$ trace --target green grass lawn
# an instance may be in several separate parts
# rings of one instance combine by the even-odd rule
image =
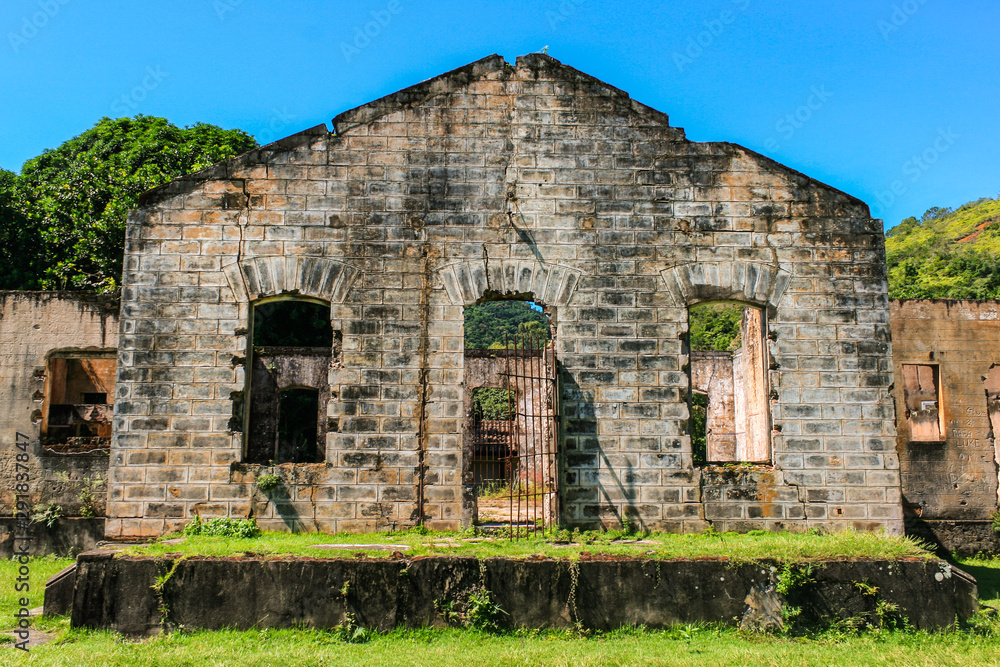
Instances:
[[[256,538],[228,538],[199,535],[186,536],[178,543],[179,535],[167,536],[149,545],[129,547],[123,553],[135,556],[162,556],[168,554],[218,556],[245,554],[267,557],[287,555],[327,558],[350,557],[362,552],[367,557],[390,557],[396,547],[380,548],[371,545],[398,545],[405,556],[452,555],[485,557],[501,556],[519,558],[540,554],[555,558],[577,559],[586,554],[607,554],[632,557],[659,558],[728,558],[738,562],[771,558],[782,560],[806,560],[836,558],[928,558],[932,556],[913,539],[876,533],[845,531],[827,535],[803,533],[777,533],[757,530],[747,534],[723,533],[630,535],[620,531],[575,533],[565,531],[552,535],[510,540],[503,537],[479,538],[457,533],[429,533],[406,531],[392,533],[327,535],[312,533],[297,534],[266,532]],[[346,549],[319,548],[318,544],[351,546]]]
[[[626,630],[583,638],[571,633],[529,633],[494,636],[471,630],[429,630],[397,631],[360,644],[344,643],[331,633],[305,630],[234,631],[175,633],[133,643],[109,632],[66,631],[58,640],[16,657],[15,664],[48,665],[257,665],[261,666],[350,665],[457,665],[462,667],[542,665],[591,666],[626,665],[794,665],[1000,665],[1000,638],[968,632],[927,633],[875,632],[856,636],[832,634],[793,638],[751,634],[713,626],[685,626],[657,632]]]
[[[14,589],[17,584],[18,572],[21,565],[15,560],[0,560],[0,628],[5,628],[11,626],[11,615],[15,612],[18,599],[26,595],[30,599],[29,608],[42,607],[44,599],[44,589],[45,583],[49,578],[74,562],[73,558],[60,558],[52,556],[48,556],[41,558],[32,558],[28,566],[29,570],[29,582],[30,590],[26,592],[19,592]]]
[[[935,633],[875,630],[861,633],[829,631],[803,636],[761,635],[719,626],[682,626],[663,631],[624,630],[604,634],[580,635],[570,632],[521,632],[491,636],[475,630],[410,630],[369,636],[364,643],[347,643],[335,631],[293,630],[181,632],[133,641],[108,631],[69,630],[67,618],[36,619],[36,629],[56,635],[54,640],[27,653],[0,646],[0,664],[53,665],[279,665],[286,667],[313,665],[459,665],[463,667],[541,665],[591,666],[622,665],[834,665],[841,667],[856,665],[977,665],[1000,665],[1000,618],[986,610],[961,629]],[[978,578],[981,603],[1000,609],[1000,558],[959,560],[958,565]],[[679,554],[709,553],[707,545],[697,538],[716,540],[715,556],[726,546],[741,546],[737,553],[757,553],[731,535],[709,536],[659,536]],[[9,562],[0,563],[0,581],[4,581],[0,608],[6,626],[15,597],[10,591],[17,569]],[[807,539],[791,550],[782,538],[777,543],[786,555],[796,553],[827,557],[833,544],[821,547]],[[60,570],[70,560],[46,558],[32,561],[32,582]],[[257,540],[257,548],[293,544],[296,537],[315,544],[317,535],[283,536],[287,543],[267,534]],[[231,553],[255,541],[228,542]],[[181,545],[162,545],[150,548],[177,551]],[[366,534],[364,541],[371,543],[382,540]],[[440,540],[442,536],[422,536],[423,540]],[[678,551],[680,543],[695,551]],[[487,547],[502,552],[503,544]],[[192,548],[202,538],[190,539]]]

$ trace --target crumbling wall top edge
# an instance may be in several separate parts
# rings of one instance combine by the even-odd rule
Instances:
[[[330,132],[324,123],[315,126],[243,153],[198,171],[178,177],[169,182],[151,189],[141,194],[138,203],[139,208],[155,205],[176,196],[186,194],[204,182],[231,178],[233,174],[254,165],[266,163],[275,154],[290,151],[311,143],[318,136],[326,136]]]
[[[376,119],[434,96],[459,90],[470,82],[481,77],[490,72],[499,70],[508,65],[503,57],[497,54],[486,57],[362,105],[343,112],[333,118],[332,123],[335,134],[341,134],[351,127],[371,122]]]
[[[806,185],[818,188],[847,199],[849,203],[862,207],[864,214],[867,218],[872,219],[869,206],[866,202],[854,196],[796,170],[773,159],[736,143],[728,142],[692,142],[721,147],[741,152],[751,159],[755,161],[764,169],[781,172]]]

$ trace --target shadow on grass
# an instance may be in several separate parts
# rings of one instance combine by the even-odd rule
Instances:
[[[978,587],[978,596],[981,601],[1000,601],[1000,559],[994,559],[989,561],[969,559],[956,562],[956,566],[976,578]]]

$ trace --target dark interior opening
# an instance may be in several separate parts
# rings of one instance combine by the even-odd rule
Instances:
[[[248,405],[249,413],[245,461],[252,463],[316,463],[325,461],[328,405],[332,395],[329,380],[330,365],[340,353],[339,334],[332,329],[329,304],[300,300],[279,300],[253,305],[253,344],[250,351],[250,388]]]
[[[299,387],[282,390],[279,395],[276,462],[317,462],[322,460],[318,455],[317,440],[319,401],[318,389]]]
[[[330,347],[333,335],[329,306],[306,301],[282,300],[262,304],[254,306],[253,345],[267,347]]]
[[[693,462],[698,465],[707,462],[707,416],[709,396],[705,393],[693,392],[691,397],[690,420],[690,426]]]
[[[83,400],[82,401],[83,404],[107,404],[107,394],[103,392],[84,392],[82,395]]]

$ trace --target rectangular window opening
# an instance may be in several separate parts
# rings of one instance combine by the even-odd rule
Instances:
[[[910,442],[940,442],[945,440],[945,432],[940,397],[940,373],[938,364],[902,364],[902,371],[904,406],[904,413],[910,436]]]
[[[693,464],[743,462],[770,463],[770,413],[767,392],[767,375],[764,313],[760,308],[736,303],[706,303],[692,307],[689,311],[689,328],[691,389],[689,429]]]
[[[93,356],[69,352],[50,357],[47,362],[42,410],[41,433],[43,441],[47,446],[60,450],[83,451],[88,449],[108,447],[111,435],[113,405],[109,398],[113,394],[116,370],[116,359],[112,351],[98,356]]]
[[[695,463],[704,463],[708,460],[707,447],[707,425],[708,403],[709,398],[707,394],[698,392],[692,392],[690,413],[691,427],[692,458]]]

